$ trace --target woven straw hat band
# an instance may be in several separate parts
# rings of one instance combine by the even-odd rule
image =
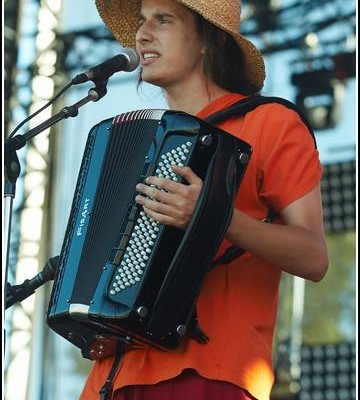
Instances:
[[[237,43],[244,58],[246,79],[254,86],[260,90],[263,85],[265,77],[265,72],[264,61],[260,53],[253,43],[239,34],[240,28],[240,12],[241,8],[239,0],[174,0],[183,5],[196,12],[211,23],[231,34]],[[120,44],[125,47],[135,47],[135,38],[138,27],[138,20],[141,7],[141,0],[96,0],[96,5],[99,13],[104,22],[113,35]]]

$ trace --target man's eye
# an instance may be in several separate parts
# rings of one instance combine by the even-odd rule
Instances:
[[[166,24],[170,22],[171,21],[167,18],[161,18],[160,20],[160,24]]]

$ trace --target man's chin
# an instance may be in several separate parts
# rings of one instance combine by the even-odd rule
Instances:
[[[149,75],[147,77],[145,74],[140,76],[142,81],[152,85],[162,87],[164,86],[164,82],[159,78],[154,77]]]

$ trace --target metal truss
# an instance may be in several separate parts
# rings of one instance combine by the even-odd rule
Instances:
[[[50,1],[24,0],[19,15],[17,4],[6,9],[5,18],[6,24],[13,27],[12,35],[7,42],[9,58],[7,62],[7,83],[8,125],[6,136],[19,122],[49,101],[56,89],[55,84],[62,79],[56,75],[57,65],[57,50],[56,31],[61,1]],[[17,182],[16,201],[13,213],[13,224],[11,230],[12,244],[10,248],[9,279],[10,284],[19,284],[36,275],[49,257],[48,233],[47,206],[49,186],[48,178],[51,165],[52,144],[47,130],[30,140],[24,148],[19,151],[19,156],[22,172]],[[44,297],[42,293],[36,294],[6,310],[6,340],[4,378],[4,390],[7,400],[40,399],[44,370],[43,356],[44,352]],[[27,50],[27,59],[21,63],[17,60],[16,53],[21,51],[22,41],[26,42]],[[28,130],[39,124],[38,116],[22,128]],[[42,120],[50,117],[53,109],[49,107],[41,115]],[[7,0],[5,5],[16,2]]]
[[[6,0],[4,3],[4,13],[6,17],[4,20],[4,88],[4,123],[5,131],[7,131],[10,118],[10,104],[9,104],[13,89],[13,78],[17,57],[17,38],[18,26],[19,4],[19,0]]]
[[[307,42],[308,34],[317,34],[319,42],[318,53],[326,56],[333,51],[339,51],[351,36],[354,40],[356,24],[356,3],[352,0],[341,1],[337,0],[318,0],[312,1],[308,0],[280,1],[247,0],[244,4],[246,12],[241,30],[243,35],[259,38],[259,48],[266,54],[287,50],[298,50],[302,53],[312,49]]]

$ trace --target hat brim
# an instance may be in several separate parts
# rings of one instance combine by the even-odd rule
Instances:
[[[96,0],[96,6],[100,16],[116,40],[124,47],[135,47],[136,44],[135,37],[138,27],[138,20],[141,7],[141,0]],[[246,38],[238,33],[235,33],[217,24],[222,29],[229,33],[235,40],[242,54],[244,62],[244,68],[245,78],[249,83],[253,87],[258,91],[263,87],[265,76],[265,69],[263,57],[254,44]],[[182,0],[175,0],[187,6]]]

